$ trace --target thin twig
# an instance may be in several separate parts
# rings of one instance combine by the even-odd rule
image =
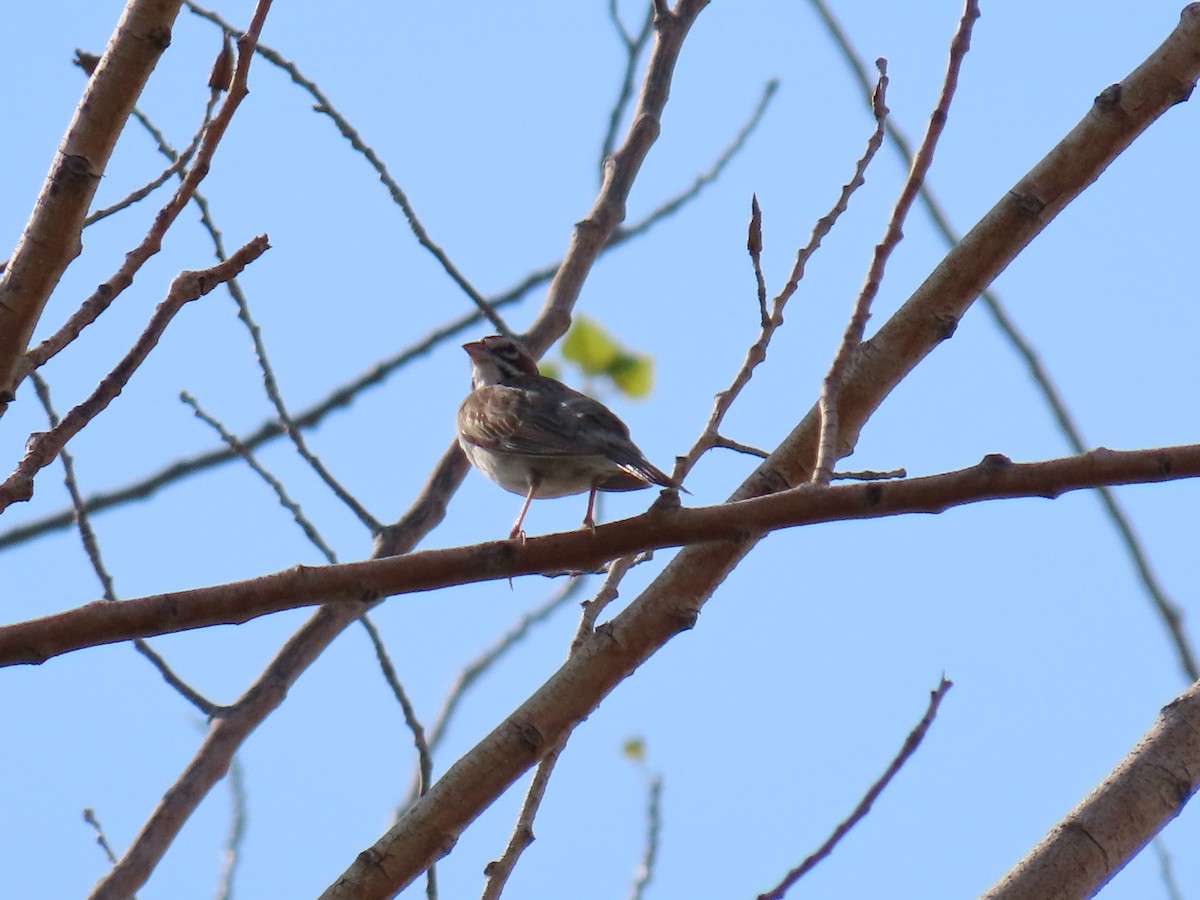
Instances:
[[[1100,486],[1097,491],[1106,514],[1116,529],[1146,593],[1167,630],[1179,664],[1189,683],[1200,679],[1200,669],[1184,626],[1181,608],[1170,598],[1154,570],[1130,519],[1110,489]],[[1085,453],[1087,445],[1080,430],[1036,350],[1016,325],[997,293],[989,287],[979,295],[984,306],[1006,339],[1024,362],[1031,379],[1041,394],[1061,432],[1075,453]],[[845,31],[832,14],[824,0],[810,0],[863,90],[869,106],[872,90],[867,68]],[[920,188],[920,198],[936,228],[948,246],[957,245],[961,236],[951,225],[948,217],[929,184],[925,183]],[[912,166],[913,154],[910,141],[890,116],[886,123],[887,133],[906,165]]]
[[[268,46],[258,42],[255,52],[286,72],[297,85],[309,92],[316,101],[313,110],[330,118],[340,132],[374,169],[394,201],[401,209],[415,238],[441,265],[443,269],[499,332],[511,334],[507,325],[489,302],[470,282],[450,259],[444,250],[431,239],[418,217],[406,194],[392,176],[381,159],[337,109],[316,83],[304,76],[296,65]],[[208,10],[189,0],[184,0],[184,5],[193,13],[215,24],[228,35],[236,37],[240,32],[213,11]]]
[[[1170,854],[1160,833],[1154,837],[1152,842],[1160,867],[1160,875],[1168,900],[1184,900],[1184,896],[1175,877]]]
[[[535,840],[532,826],[545,794],[552,773],[569,737],[570,731],[544,755],[536,767],[508,844],[500,858],[488,863],[484,870],[486,881],[480,900],[498,900],[523,851]]]
[[[247,83],[251,53],[244,53],[239,55],[236,71],[225,101],[216,115],[207,124],[194,161],[171,199],[160,209],[147,233],[139,245],[125,255],[124,262],[115,274],[83,303],[54,334],[27,352],[21,362],[20,378],[41,366],[71,342],[110,305],[113,300],[131,284],[135,275],[150,257],[161,249],[163,238],[210,170],[214,155],[236,111],[248,92]]]
[[[298,502],[293,500],[280,480],[262,465],[250,449],[240,442],[238,438],[227,430],[222,423],[203,409],[192,395],[186,391],[180,393],[180,400],[191,407],[195,416],[215,430],[231,451],[237,454],[274,492],[279,502],[292,516],[307,538],[321,553],[330,564],[335,564],[338,560],[335,552],[322,537],[314,525],[304,513]]]
[[[240,759],[235,755],[231,762],[228,780],[230,790],[231,808],[230,828],[223,854],[222,866],[220,870],[216,900],[230,900],[233,896],[233,885],[241,857],[241,849],[245,836],[247,816],[245,781],[243,768]]]
[[[508,844],[501,857],[485,866],[486,883],[480,900],[498,900],[511,874],[524,851],[535,839],[532,826],[545,794],[551,775],[573,731],[568,730],[541,758],[532,778]],[[586,604],[568,650],[568,657],[575,654],[588,636],[593,633],[596,615],[599,610],[594,611]],[[612,578],[611,574],[600,591],[603,595]],[[613,588],[612,596],[604,601],[600,608],[617,594]],[[619,574],[613,584],[620,580]]]
[[[378,662],[387,682],[403,712],[406,724],[412,736],[418,759],[418,780],[416,786],[416,796],[423,796],[432,784],[432,757],[423,726],[407,693],[399,679],[381,636],[368,614],[364,612],[359,619],[372,643]],[[436,865],[431,865],[426,871],[426,890],[427,900],[438,900]]]
[[[836,846],[857,823],[868,814],[873,804],[895,776],[920,745],[928,731],[948,690],[952,687],[952,683],[943,676],[938,687],[931,694],[929,704],[923,717],[911,732],[883,775],[870,787],[849,817],[839,824],[827,840],[798,866],[788,872],[776,887],[758,896],[758,900],[781,900],[789,889],[804,875],[830,854]]]
[[[756,107],[731,141],[707,170],[697,175],[690,186],[662,203],[643,218],[631,224],[618,226],[610,239],[606,249],[616,246],[647,231],[659,222],[678,211],[718,178],[740,151],[761,122],[779,86],[777,78],[766,82]]]
[[[88,807],[83,810],[83,820],[92,827],[94,832],[97,844],[101,847],[110,863],[116,864],[117,858],[107,840],[102,827],[95,813],[94,809]]]
[[[603,179],[604,162],[612,153],[615,146],[619,127],[633,95],[633,88],[638,59],[645,47],[652,33],[653,21],[653,7],[647,4],[645,17],[637,35],[632,35],[625,27],[620,18],[616,0],[610,0],[608,10],[610,19],[622,41],[626,54],[626,62],[619,91],[610,113],[608,127],[602,143],[599,162],[600,178]]]
[[[424,729],[406,692],[400,682],[379,632],[367,615],[363,614],[361,621],[370,638],[382,670],[395,697],[402,709],[406,722],[412,735],[418,756],[419,776],[416,792],[418,796],[423,796],[432,784],[432,760],[429,743],[426,739]]]
[[[757,258],[762,249],[761,212],[755,196],[752,206],[752,215],[747,244],[754,268],[760,315],[760,334],[748,350],[742,364],[728,388],[716,395],[712,411],[701,433],[686,456],[676,463],[675,476],[680,478],[692,469],[704,453],[715,447],[725,447],[765,458],[767,454],[722,436],[719,429],[733,403],[751,379],[757,366],[765,360],[768,348],[775,332],[783,323],[783,312],[803,277],[808,262],[845,211],[854,192],[865,183],[865,173],[882,143],[883,135],[883,122],[886,116],[886,79],[881,75],[875,90],[876,124],[862,155],[856,162],[851,179],[843,185],[833,206],[814,224],[808,243],[797,252],[793,268],[785,285],[773,299],[769,315],[764,315],[765,301],[765,287]]]
[[[485,318],[477,309],[450,322],[419,341],[376,364],[359,376],[332,391],[329,395],[291,418],[300,429],[315,427],[331,412],[349,406],[360,392],[379,385],[414,358],[426,354],[445,341],[468,330]],[[778,82],[769,82],[755,112],[710,169],[698,176],[691,187],[667,201],[632,225],[618,227],[600,252],[605,253],[644,233],[693,199],[721,173],[760,121]],[[215,449],[177,460],[141,479],[111,491],[93,494],[84,501],[89,512],[101,511],[133,500],[146,499],[162,488],[181,479],[238,458],[229,449]],[[27,522],[0,533],[0,549],[16,545],[46,533],[68,527],[73,522],[71,511],[66,509]],[[533,271],[508,289],[487,299],[492,308],[499,309],[517,302],[552,278],[561,266],[561,260]],[[254,448],[284,435],[283,426],[273,418],[239,439],[247,447]],[[218,242],[220,237],[209,215],[207,202],[199,191],[192,199],[201,209],[201,221]],[[239,290],[236,278],[227,284],[231,292]],[[154,134],[158,131],[147,120],[142,123]],[[218,258],[223,258],[223,252],[218,244]]]
[[[251,315],[248,304],[241,290],[233,291],[238,307],[238,316],[249,331],[267,395],[275,409],[284,433],[291,441],[297,452],[341,502],[346,506],[373,535],[377,535],[382,528],[382,523],[348,490],[339,481],[309,447],[306,440],[287,409],[265,347],[260,328]]]
[[[525,639],[535,626],[545,621],[579,593],[587,582],[586,577],[569,578],[562,586],[537,607],[524,615],[503,635],[459,671],[428,731],[428,747],[431,754],[441,745],[450,724],[462,701],[473,686],[498,662]],[[419,770],[412,785],[397,808],[396,817],[411,806],[422,792],[420,787],[425,776]]]
[[[87,399],[67,413],[60,423],[49,431],[31,436],[25,454],[16,469],[0,487],[0,511],[15,502],[29,500],[33,493],[33,481],[35,474],[47,465],[72,438],[115,399],[158,342],[169,323],[185,304],[208,293],[223,281],[236,274],[268,249],[269,243],[264,235],[247,242],[228,262],[203,270],[182,272],[173,280],[166,298],[159,304],[142,334],[125,356],[109,374],[105,376]]]
[[[144,199],[164,184],[173,176],[181,174],[196,151],[221,93],[215,90],[210,93],[201,125],[189,143],[182,152],[175,152],[146,116],[135,107],[131,115],[158,137],[159,148],[171,161],[167,168],[158,176],[110,206],[91,213],[84,219],[84,228],[127,208]]]
[[[647,783],[646,823],[646,837],[643,849],[643,855],[631,887],[630,900],[643,900],[646,889],[652,881],[657,861],[662,823],[661,803],[662,799],[663,779],[658,775],[649,775]]]
[[[838,403],[844,379],[862,342],[872,303],[881,285],[889,258],[903,236],[903,225],[932,163],[938,140],[945,127],[962,63],[969,49],[972,29],[980,14],[977,0],[967,0],[957,31],[951,43],[947,68],[940,96],[882,239],[876,246],[866,280],[857,300],[841,341],[822,384],[819,402],[821,425],[817,457],[812,476],[813,483],[825,485],[829,483],[835,463],[844,453],[839,441]],[[886,77],[886,64],[881,59],[878,64],[882,75]]]

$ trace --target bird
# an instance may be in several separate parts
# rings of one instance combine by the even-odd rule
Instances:
[[[583,527],[594,532],[593,510],[597,491],[631,491],[655,485],[686,491],[679,482],[652,464],[631,440],[628,427],[606,405],[538,372],[537,363],[515,339],[504,335],[493,335],[463,345],[472,365],[472,389],[458,409],[457,440],[470,463],[502,488],[525,498],[508,539],[524,538],[523,521],[533,498],[553,498],[589,492]]]

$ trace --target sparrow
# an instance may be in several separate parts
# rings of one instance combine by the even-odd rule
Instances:
[[[681,484],[650,463],[630,438],[628,428],[607,406],[539,372],[534,359],[511,337],[494,335],[462,345],[472,363],[472,389],[459,408],[457,419],[458,442],[471,464],[503,488],[525,498],[508,538],[523,537],[522,524],[532,499],[590,493],[583,527],[594,530],[593,510],[597,491],[625,491],[641,489],[654,485],[681,490]]]

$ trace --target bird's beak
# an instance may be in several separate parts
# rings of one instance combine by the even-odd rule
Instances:
[[[475,341],[463,344],[462,347],[473,360],[477,360],[484,356],[483,345],[483,341]]]

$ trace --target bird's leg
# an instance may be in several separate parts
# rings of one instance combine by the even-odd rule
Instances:
[[[540,476],[533,474],[530,480],[530,486],[518,516],[510,532],[509,540],[520,538],[523,543],[525,536],[521,528],[523,521],[532,500],[541,482]]]
[[[594,483],[590,489],[587,509],[583,523],[583,527],[594,533],[596,529],[596,525],[593,517],[594,505],[598,488]]]

